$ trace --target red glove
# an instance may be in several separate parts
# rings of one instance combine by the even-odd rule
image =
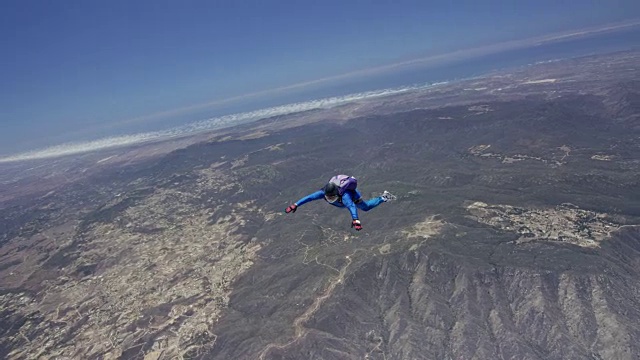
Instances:
[[[289,206],[285,209],[286,214],[287,213],[294,213],[297,209],[297,205],[295,204],[293,204]]]
[[[352,228],[355,228],[356,231],[360,231],[362,228],[360,221],[357,219],[356,219],[352,221]]]

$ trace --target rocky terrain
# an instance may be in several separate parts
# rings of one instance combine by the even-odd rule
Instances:
[[[270,119],[169,144],[155,144],[51,161],[0,165],[0,358],[17,359],[627,359],[640,359],[640,62],[640,52],[625,52],[535,65],[376,100]],[[320,201],[306,204],[294,214],[284,215],[284,207],[318,188],[335,173],[354,174],[366,199],[390,190],[399,198],[360,215],[364,228],[360,233],[351,229],[349,215]]]

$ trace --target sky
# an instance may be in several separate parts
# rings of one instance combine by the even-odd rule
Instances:
[[[640,2],[636,0],[438,1],[288,1],[117,1],[60,1],[4,0],[0,9],[0,155],[48,144],[106,137],[135,124],[135,131],[154,131],[168,117],[187,122],[205,114],[220,115],[228,104],[242,102],[250,109],[250,102],[284,90],[291,92],[333,81],[345,81],[351,76],[366,76],[372,71],[387,71],[393,65],[468,49],[489,48],[493,45],[640,19]]]

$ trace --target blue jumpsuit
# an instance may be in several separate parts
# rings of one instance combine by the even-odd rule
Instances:
[[[347,208],[350,212],[353,220],[358,219],[357,208],[364,211],[368,211],[384,202],[382,197],[373,198],[365,201],[363,200],[360,192],[357,190],[347,190],[338,200],[333,203],[326,202],[340,208]],[[300,206],[308,202],[325,198],[324,197],[324,192],[322,189],[304,197],[295,203],[295,205]]]

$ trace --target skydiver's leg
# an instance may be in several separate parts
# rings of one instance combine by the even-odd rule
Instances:
[[[364,211],[368,211],[374,208],[384,202],[384,201],[381,197],[378,197],[363,201],[355,205],[359,208]]]
[[[356,194],[354,202],[359,209],[364,211],[368,211],[374,208],[384,202],[383,198],[382,197],[378,197],[367,200],[366,201],[362,199],[361,193],[357,190],[356,189]]]

